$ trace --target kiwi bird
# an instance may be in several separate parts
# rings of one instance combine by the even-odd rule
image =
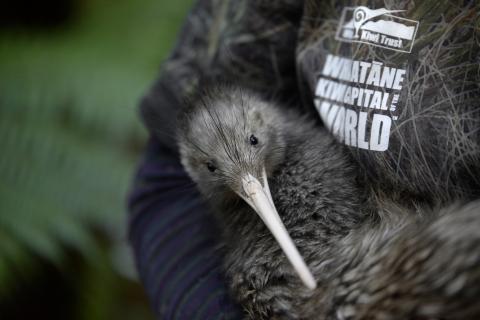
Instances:
[[[299,114],[263,100],[254,93],[230,86],[219,86],[209,90],[190,105],[179,117],[178,142],[182,164],[210,205],[223,231],[223,247],[225,254],[225,270],[232,291],[251,319],[475,319],[480,316],[480,305],[476,302],[480,296],[480,233],[479,202],[437,210],[406,210],[377,197],[364,184],[356,164],[349,157],[343,146],[335,142],[325,130]]]

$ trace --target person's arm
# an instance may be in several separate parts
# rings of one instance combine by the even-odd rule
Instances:
[[[162,319],[241,319],[241,309],[230,299],[221,268],[221,257],[216,250],[218,230],[201,201],[197,192],[175,156],[153,138],[150,138],[144,158],[139,167],[129,202],[130,216],[130,240],[134,250],[137,268],[152,305],[157,316]]]

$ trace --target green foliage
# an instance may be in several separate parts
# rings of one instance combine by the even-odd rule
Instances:
[[[123,0],[116,1],[91,0],[83,1],[74,22],[62,29],[32,33],[20,30],[4,31],[0,34],[0,174],[0,297],[8,292],[18,278],[32,274],[39,257],[64,269],[66,247],[79,251],[95,272],[100,243],[92,230],[99,230],[112,242],[119,241],[126,246],[126,221],[125,198],[139,152],[146,135],[136,116],[136,107],[141,96],[148,88],[158,72],[161,61],[168,53],[191,1]],[[120,264],[132,264],[126,256]],[[107,259],[111,273],[113,263]]]

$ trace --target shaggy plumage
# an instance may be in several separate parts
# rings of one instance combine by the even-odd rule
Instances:
[[[181,115],[179,122],[179,146],[182,163],[210,204],[224,230],[225,268],[232,291],[252,319],[471,319],[480,317],[480,306],[475,302],[480,295],[480,228],[479,203],[439,210],[409,209],[397,207],[384,199],[378,199],[361,178],[357,167],[343,147],[336,143],[326,131],[300,115],[264,101],[251,92],[229,87],[217,87],[206,93]],[[237,195],[242,193],[240,177],[248,171],[259,178],[263,166],[266,170],[274,203],[282,220],[317,281],[318,287],[312,291],[304,287],[275,240],[252,208]],[[252,135],[258,142],[251,144]]]

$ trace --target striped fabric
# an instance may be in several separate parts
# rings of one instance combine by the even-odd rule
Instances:
[[[242,317],[241,309],[233,303],[228,294],[221,270],[221,257],[216,247],[219,233],[193,185],[181,166],[177,158],[153,139],[150,139],[145,156],[139,167],[129,202],[130,218],[130,238],[135,254],[137,268],[158,319],[238,319]]]

